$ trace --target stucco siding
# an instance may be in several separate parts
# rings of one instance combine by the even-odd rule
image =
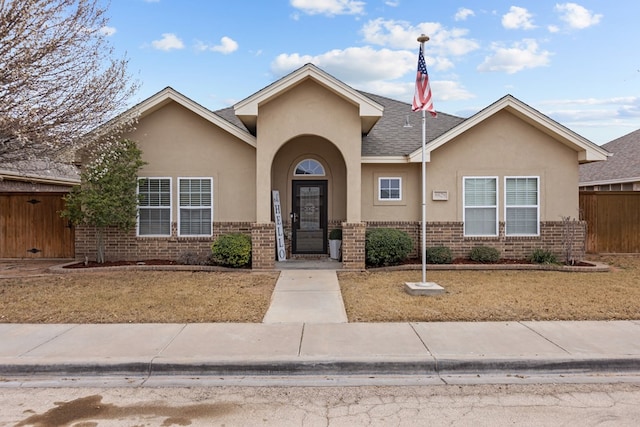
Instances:
[[[143,153],[143,159],[148,163],[140,170],[140,176],[172,178],[173,218],[177,218],[177,177],[213,177],[214,221],[255,221],[255,199],[256,171],[255,148],[231,135],[176,103],[172,102],[141,119],[136,129],[129,137],[137,142]]]
[[[428,217],[430,221],[463,221],[462,204],[463,176],[498,176],[499,210],[499,220],[504,222],[504,178],[508,176],[538,176],[540,188],[540,221],[559,221],[563,215],[578,218],[578,161],[576,152],[507,112],[502,111],[431,153],[431,160],[427,165],[428,209]],[[448,191],[449,197],[448,201],[432,201],[431,196],[433,191]]]
[[[301,83],[275,98],[259,106],[258,125],[258,149],[257,170],[258,176],[271,176],[272,162],[283,145],[287,144],[301,136],[314,135],[331,142],[342,156],[345,167],[345,176],[344,187],[347,194],[347,200],[359,200],[360,189],[361,137],[361,123],[358,107],[313,81],[309,80]],[[269,193],[271,189],[267,179],[258,183],[257,196],[257,212],[262,215],[269,211]],[[346,219],[350,221],[360,221],[360,203],[353,203],[346,206]],[[307,151],[312,152],[315,146],[309,146]],[[257,220],[266,220],[266,216]]]
[[[364,221],[415,221],[421,218],[421,165],[413,163],[405,164],[362,164],[362,212]],[[380,201],[378,196],[379,178],[401,178],[402,186],[402,196],[400,201]]]

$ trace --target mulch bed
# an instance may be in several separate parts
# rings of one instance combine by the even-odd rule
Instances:
[[[182,265],[175,261],[160,259],[152,259],[154,260],[134,261],[107,261],[101,264],[94,261],[80,262],[64,266],[64,268],[77,269],[103,267],[125,266],[142,265]]]

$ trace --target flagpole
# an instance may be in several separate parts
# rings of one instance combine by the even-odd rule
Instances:
[[[426,286],[426,209],[426,157],[426,112],[423,108],[422,113],[422,156],[421,160],[422,166],[422,222],[421,226],[422,258],[422,279],[421,284]],[[429,41],[429,37],[423,34],[416,39],[421,44],[421,52],[424,52],[424,46],[425,42]]]
[[[426,178],[426,113],[427,109],[435,118],[437,114],[433,106],[427,71],[423,53],[424,51],[424,44],[429,40],[429,36],[423,34],[416,39],[420,44],[420,51],[418,59],[418,66],[416,78],[416,90],[412,105],[412,111],[417,111],[419,108],[422,112],[422,216],[421,224],[422,268],[422,282],[405,282],[405,291],[411,295],[435,295],[443,293],[445,289],[436,283],[426,281],[426,260],[427,256],[426,241],[426,207],[427,201]]]

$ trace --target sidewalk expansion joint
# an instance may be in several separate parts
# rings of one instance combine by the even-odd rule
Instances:
[[[522,322],[523,321],[519,321],[516,323],[518,323],[537,335],[554,346],[558,348],[564,352],[569,355],[571,355],[571,352],[561,346],[540,333]]]

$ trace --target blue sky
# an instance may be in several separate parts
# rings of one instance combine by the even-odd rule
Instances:
[[[413,95],[419,36],[422,32],[432,38],[424,47],[435,107],[439,111],[467,117],[509,93],[594,142],[601,144],[640,128],[640,56],[637,44],[640,39],[640,2],[633,0],[580,0],[573,2],[537,0],[507,1],[490,0],[461,2],[413,0],[112,0],[108,12],[111,21],[105,30],[117,53],[128,55],[131,74],[143,85],[133,101],[139,102],[169,85],[209,109],[215,110],[232,105],[310,61],[352,87],[410,103]]]

